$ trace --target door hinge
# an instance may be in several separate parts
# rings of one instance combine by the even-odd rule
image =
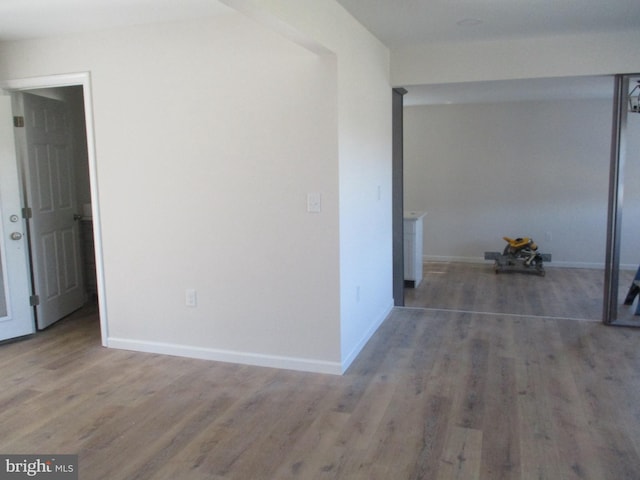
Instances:
[[[32,218],[32,209],[29,207],[24,207],[26,208],[22,208],[22,215],[24,219],[28,219]]]
[[[36,306],[40,304],[39,297],[38,295],[33,295],[29,297],[30,305],[31,306]]]
[[[24,117],[22,116],[15,116],[13,117],[14,123],[14,127],[19,128],[21,128],[25,126]]]

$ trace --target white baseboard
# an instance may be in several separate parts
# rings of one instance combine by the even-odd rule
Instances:
[[[319,373],[340,375],[344,372],[339,362],[331,362],[312,359],[279,356],[250,353],[174,344],[109,337],[107,341],[107,347],[112,348],[175,356],[208,360],[256,366]]]
[[[446,262],[469,263],[485,263],[484,257],[466,257],[448,256],[444,256],[424,255],[423,258],[423,263],[432,262],[441,262],[446,263]]]
[[[110,348],[174,356],[200,359],[248,365],[327,374],[342,375],[355,359],[363,348],[387,317],[393,308],[393,300],[391,300],[385,310],[376,320],[349,354],[342,362],[332,362],[320,360],[296,357],[290,357],[242,352],[158,342],[112,337],[107,338],[106,346]]]
[[[479,263],[477,264],[493,262],[485,260],[483,257],[469,257],[443,256],[425,255],[423,258],[423,263],[432,262],[447,262],[470,263]],[[571,268],[598,269],[604,269],[605,267],[604,263],[600,262],[579,262],[557,261],[545,262],[545,269],[554,267]],[[637,270],[639,266],[630,264],[621,264],[619,268],[622,270]]]
[[[347,356],[342,360],[342,368],[340,373],[344,373],[355,359],[388,316],[394,307],[395,306],[392,298],[384,310],[363,336],[360,340]]]

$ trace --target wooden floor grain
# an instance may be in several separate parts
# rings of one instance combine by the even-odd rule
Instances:
[[[640,475],[640,331],[575,320],[405,308],[394,310],[344,376],[312,374],[101,348],[96,313],[77,314],[30,339],[0,346],[0,453],[78,453],[81,480],[351,479],[382,480],[425,479],[446,480],[549,479],[637,480]]]
[[[600,321],[603,313],[604,271],[600,269],[545,267],[545,277],[524,273],[495,273],[492,263],[426,262],[423,269],[423,279],[418,288],[405,289],[405,305],[411,307],[535,316],[541,316]],[[619,277],[619,296],[618,318],[640,326],[640,316],[635,316],[635,306],[624,306],[623,301],[634,277],[635,271],[621,269]]]

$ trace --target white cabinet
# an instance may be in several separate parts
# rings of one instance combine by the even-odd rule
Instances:
[[[422,280],[423,270],[423,219],[427,212],[420,212],[412,211],[404,213],[404,272],[405,286],[414,288],[418,286]]]

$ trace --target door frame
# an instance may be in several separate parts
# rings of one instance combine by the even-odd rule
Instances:
[[[605,325],[635,327],[639,327],[637,323],[618,319],[619,285],[619,275],[621,240],[621,231],[623,211],[624,172],[626,156],[626,145],[629,87],[630,79],[639,77],[640,73],[633,74],[615,74],[614,79],[613,112],[610,162],[606,249],[602,321]]]
[[[96,276],[101,337],[102,345],[107,347],[108,329],[104,274],[104,266],[102,250],[102,239],[96,157],[91,82],[90,72],[80,72],[76,73],[53,75],[10,80],[0,82],[0,89],[10,92],[15,92],[45,88],[54,88],[72,86],[81,86],[83,90],[83,97],[85,116],[89,177],[92,208],[94,244],[95,246]]]
[[[404,178],[403,155],[404,140],[403,135],[403,97],[408,91],[403,88],[392,88],[392,228],[393,244],[392,248],[393,276],[393,290],[394,306],[401,307],[405,306],[404,293],[404,220],[403,201],[404,194],[403,187]]]

